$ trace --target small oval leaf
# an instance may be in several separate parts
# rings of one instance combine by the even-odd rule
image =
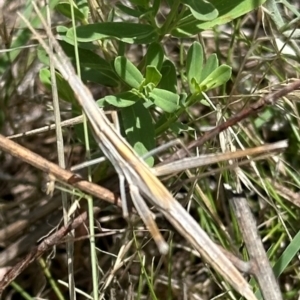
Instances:
[[[179,95],[166,90],[158,89],[159,88],[154,88],[149,94],[150,100],[156,105],[166,112],[171,113],[177,110],[179,106]]]
[[[121,108],[128,107],[133,105],[138,101],[141,99],[136,95],[130,92],[125,92],[116,95],[112,95],[106,96],[104,98],[105,102],[106,102],[113,106]],[[99,100],[99,103],[101,103],[101,99]]]
[[[77,105],[77,102],[73,91],[66,80],[57,72],[55,72],[56,81],[58,94],[59,98],[60,98],[70,103]],[[49,69],[45,68],[42,68],[39,73],[39,77],[41,81],[45,86],[47,89],[51,91],[52,85],[51,79],[51,75]]]
[[[159,83],[162,77],[162,76],[155,66],[150,66],[149,64],[146,68],[146,73],[145,80],[143,84],[146,85],[150,83],[151,83],[156,87]]]
[[[132,106],[122,109],[121,113],[122,123],[126,136],[128,141],[139,155],[142,156],[146,154],[155,147],[155,134],[154,127],[150,113],[148,109],[146,109],[141,101],[138,101]],[[152,167],[154,163],[153,157],[149,157],[145,160],[148,165]]]
[[[202,81],[212,73],[219,65],[218,59],[216,54],[214,53],[211,55],[210,55],[202,70],[201,74],[201,78],[200,82]]]
[[[188,51],[187,58],[186,66],[188,83],[191,91],[192,93],[196,92],[194,83],[192,85],[192,80],[196,81],[194,82],[196,83],[200,83],[201,79],[201,75],[203,64],[203,49],[200,43],[196,42],[194,42]]]
[[[160,43],[155,42],[150,44],[147,50],[146,57],[145,55],[146,62],[146,66],[150,65],[153,66],[154,66],[159,70],[161,69],[164,57],[164,51]]]
[[[124,57],[120,56],[115,59],[114,64],[114,65],[116,72],[125,83],[134,88],[139,89],[139,88],[143,81],[143,76],[139,70],[128,60]]]
[[[69,2],[60,2],[62,3],[58,3],[55,7],[56,10],[65,16],[70,19],[72,18],[71,11],[71,7]],[[82,22],[85,18],[85,16],[74,4],[73,7],[75,20]]]
[[[201,21],[197,19],[188,11],[184,13],[182,18],[179,22],[177,26],[172,30],[171,34],[175,37],[181,38],[186,37],[190,37],[204,30],[213,28],[214,26],[224,24],[229,22],[257,8],[267,0],[255,0],[257,1],[249,0],[235,0],[227,1],[213,0],[208,1],[213,5],[218,12],[219,13],[218,17],[211,20],[205,21]]]
[[[205,79],[201,82],[200,87],[202,91],[205,91],[219,86],[225,83],[230,79],[231,75],[231,70],[233,69],[227,65],[222,65],[219,67],[214,71]]]
[[[198,20],[205,21],[210,21],[218,17],[218,10],[210,3],[206,1],[200,0],[182,0],[182,3],[189,7],[193,16]]]
[[[163,63],[161,70],[162,78],[159,83],[158,88],[170,91],[170,92],[177,93],[177,77],[175,65],[169,60],[165,60]]]

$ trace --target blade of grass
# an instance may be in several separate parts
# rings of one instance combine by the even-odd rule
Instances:
[[[92,271],[93,293],[94,299],[98,299],[98,271],[97,264],[98,266],[95,241],[94,219],[93,208],[93,197],[89,196],[87,198],[88,208],[89,220],[90,242],[91,267]],[[81,78],[80,60],[79,55],[77,38],[76,31],[76,23],[74,13],[74,4],[72,0],[69,0],[70,4],[72,20],[72,25],[74,32],[74,44],[75,58],[78,76]],[[87,159],[90,160],[90,146],[88,130],[87,119],[85,114],[83,111],[83,120],[84,134],[86,153]],[[92,182],[91,170],[88,166],[88,180]]]

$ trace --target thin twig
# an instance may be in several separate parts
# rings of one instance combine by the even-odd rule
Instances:
[[[24,259],[23,259],[6,273],[0,281],[0,296],[3,291],[17,276],[21,274],[23,270],[25,270],[28,266],[30,264],[42,256],[46,251],[50,250],[54,246],[60,243],[61,240],[72,230],[77,228],[81,224],[87,220],[87,213],[83,212],[70,223],[65,226],[63,226],[57,231],[45,239],[36,247],[29,252]],[[101,209],[98,207],[94,207],[94,213],[98,213]]]
[[[37,241],[46,236],[49,236],[55,229],[56,231],[55,225],[53,226],[46,222],[41,226],[36,227],[33,231],[29,231],[26,235],[23,230],[22,235],[15,241],[10,244],[0,253],[0,266],[1,268],[10,266],[13,261],[16,261],[16,258],[18,258],[18,263],[24,259],[22,256],[27,255],[30,250],[37,245]],[[60,224],[61,222],[61,214],[51,214],[51,220],[52,224]],[[2,278],[4,274],[2,274]]]
[[[6,243],[14,236],[21,233],[22,232],[27,228],[28,228],[34,223],[38,220],[39,220],[48,215],[56,209],[61,206],[61,200],[58,198],[54,198],[56,199],[51,199],[51,201],[47,201],[44,206],[39,206],[30,211],[29,215],[20,219],[19,219],[3,228],[0,229],[0,242],[1,244]],[[43,200],[42,198],[41,201]],[[1,262],[0,265],[1,267]]]
[[[121,207],[121,201],[117,195],[106,189],[96,184],[86,181],[81,178],[76,174],[64,169],[36,154],[22,146],[10,140],[2,135],[0,135],[0,149],[16,157],[45,172],[54,176],[56,180],[68,186],[72,186],[76,188],[89,194],[113,204],[117,205]]]
[[[234,152],[228,151],[229,152],[219,153],[207,154],[194,157],[184,158],[174,162],[157,166],[153,169],[154,175],[160,176],[177,173],[182,171],[186,169],[197,168],[202,166],[209,165],[217,163],[224,161],[228,161],[233,159],[242,158],[246,156],[251,156],[272,151],[283,149],[287,148],[288,144],[286,140],[284,140],[279,142],[271,144],[266,144],[256,147],[243,150],[238,150]]]
[[[230,201],[234,210],[240,230],[245,242],[252,266],[252,270],[258,282],[261,289],[264,299],[283,300],[282,295],[267,256],[259,235],[257,231],[256,221],[255,220],[248,205],[246,198],[244,196],[236,195],[232,193],[230,197]]]
[[[52,125],[45,126],[25,132],[9,136],[6,138],[13,139],[20,138],[22,137],[29,136],[45,132],[56,129],[56,124],[50,124]],[[61,122],[60,125],[62,127],[72,126],[77,124],[81,124],[83,121],[83,116],[81,115],[76,117],[75,117]]]
[[[282,97],[300,88],[300,80],[297,80],[283,87],[279,90],[272,93],[266,95],[259,100],[255,103],[245,108],[234,116],[207,132],[196,140],[191,142],[186,148],[189,150],[196,147],[200,147],[206,142],[214,138],[220,133],[225,130],[235,125],[239,122],[249,117],[258,113],[268,105],[273,105]],[[164,163],[168,163],[184,158],[187,154],[186,149],[180,149],[165,160]]]
[[[62,168],[66,168],[64,147],[64,143],[62,130],[61,125],[61,119],[59,101],[55,71],[52,61],[53,55],[49,56],[50,68],[51,80],[52,98],[54,117],[55,122],[56,126],[55,130],[56,132],[56,139],[58,159],[58,165]],[[66,240],[66,248],[67,260],[68,272],[69,294],[70,299],[76,300],[75,288],[74,275],[74,259],[73,255],[74,249],[74,243],[72,238]],[[61,195],[63,211],[63,218],[65,227],[69,223],[72,217],[69,214],[70,205],[68,201],[68,196],[66,192],[62,190]],[[50,28],[51,26],[51,15],[48,0],[45,0],[47,15],[47,23]],[[49,39],[49,48],[53,53],[52,43],[51,39]],[[73,237],[72,230],[68,234],[69,237]]]

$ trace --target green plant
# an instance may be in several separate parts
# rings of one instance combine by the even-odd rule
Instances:
[[[128,141],[141,156],[145,154],[155,147],[155,139],[166,130],[170,128],[175,136],[187,127],[177,119],[191,106],[197,102],[204,102],[204,93],[226,83],[231,77],[231,68],[226,65],[220,65],[216,54],[212,54],[206,60],[201,44],[194,42],[188,50],[184,72],[184,79],[188,84],[187,90],[182,90],[178,88],[176,63],[165,53],[163,45],[167,35],[175,37],[189,37],[204,29],[230,20],[254,8],[249,4],[253,1],[243,1],[246,6],[233,5],[225,8],[221,0],[210,3],[203,1],[168,1],[170,12],[163,24],[158,24],[157,19],[163,4],[159,1],[131,1],[131,8],[119,3],[109,12],[104,21],[91,24],[87,22],[89,9],[87,1],[78,1],[74,9],[75,20],[80,24],[76,29],[76,35],[73,28],[58,26],[57,30],[62,40],[60,44],[75,64],[74,40],[76,36],[80,65],[81,76],[84,81],[88,81],[115,88],[115,93],[98,100],[99,106],[104,107],[111,105],[119,109],[121,117],[123,132]],[[126,57],[125,44],[144,44],[146,49],[146,54],[141,57],[137,67]],[[58,84],[58,92],[61,98],[75,104],[73,93],[67,83],[56,73]],[[69,2],[56,4],[56,9],[67,17],[71,16]],[[43,68],[40,73],[40,79],[46,86],[50,86],[50,72]],[[39,58],[43,63],[48,64],[48,60],[43,50],[39,48]],[[124,21],[115,21],[118,12],[125,20],[128,16],[134,18],[134,22]],[[106,60],[94,52],[100,48]],[[152,166],[154,161],[151,157],[146,160]],[[76,104],[73,109],[79,113]]]

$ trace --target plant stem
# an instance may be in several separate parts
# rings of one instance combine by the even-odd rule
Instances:
[[[175,0],[166,19],[163,25],[160,30],[160,40],[169,32],[170,32],[173,26],[171,26],[172,22],[174,24],[176,24],[177,20],[176,15],[178,14],[178,10],[180,3],[180,1],[179,0]]]

